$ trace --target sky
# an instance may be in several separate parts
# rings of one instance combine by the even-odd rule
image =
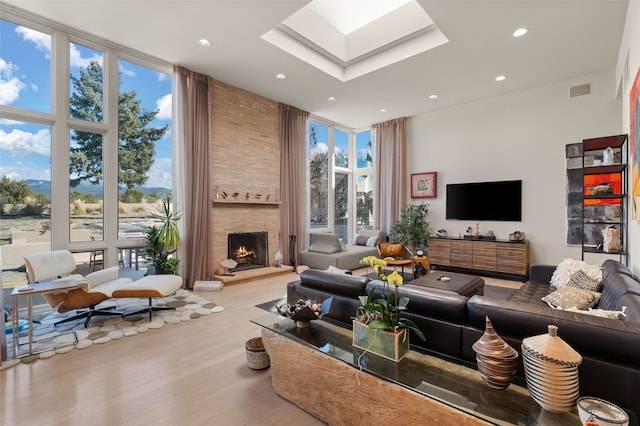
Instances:
[[[356,151],[357,167],[360,168],[370,167],[372,165],[366,163],[367,154],[371,154],[371,146],[368,145],[371,140],[371,132],[368,130],[356,134]],[[313,122],[311,122],[311,126],[315,129],[317,140],[316,148],[312,148],[312,152],[328,152],[328,142],[329,138],[328,134],[329,128],[328,126]],[[334,136],[335,153],[344,152],[348,153],[349,134],[336,128]]]
[[[0,19],[0,104],[51,114],[51,38],[47,35]],[[22,179],[51,180],[51,131],[49,126],[5,120],[0,120],[0,175],[16,180]],[[154,127],[171,126],[171,76],[154,71],[121,59],[118,66],[121,73],[121,91],[135,90],[144,110],[148,111],[159,110],[155,120],[150,124]],[[149,179],[145,187],[168,187],[167,182],[171,182],[171,127],[162,139],[156,142],[156,160],[148,174]],[[72,42],[70,46],[70,68],[73,75],[78,76],[80,67],[86,67],[91,60],[97,60],[103,65],[102,53]]]

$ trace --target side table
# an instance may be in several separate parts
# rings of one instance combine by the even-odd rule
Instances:
[[[18,301],[20,296],[28,296],[28,324],[29,350],[28,355],[32,355],[33,335],[33,303],[32,296],[36,294],[51,293],[51,292],[68,290],[78,287],[75,279],[67,279],[65,280],[46,282],[15,287],[11,293],[12,301],[12,325],[13,353],[14,359],[16,359],[19,344],[18,333],[19,318],[18,311]]]
[[[430,272],[431,268],[430,267],[430,262],[428,257],[424,256],[413,256],[413,259],[414,265],[420,263],[423,265],[427,272]]]

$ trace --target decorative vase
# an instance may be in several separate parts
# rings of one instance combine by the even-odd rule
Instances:
[[[559,413],[564,412],[569,412],[575,409],[579,393],[578,367],[583,358],[557,335],[559,327],[552,325],[548,325],[548,333],[523,339],[522,348],[526,382],[530,393],[535,402],[548,411]]]
[[[396,333],[389,331],[369,328],[367,325],[353,320],[353,346],[362,350],[373,353],[396,362],[400,361],[409,351],[409,335],[407,329],[403,329]]]
[[[496,333],[487,315],[485,332],[481,338],[473,344],[472,348],[476,353],[477,366],[485,384],[492,388],[502,390],[507,388],[511,383],[516,373],[519,355],[517,351],[510,346],[501,338]]]

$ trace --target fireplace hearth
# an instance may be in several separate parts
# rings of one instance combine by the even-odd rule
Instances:
[[[268,233],[264,231],[262,232],[234,233],[228,234],[228,258],[237,262],[237,266],[230,271],[233,272],[270,266],[268,265]]]

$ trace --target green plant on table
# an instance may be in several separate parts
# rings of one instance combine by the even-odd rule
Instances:
[[[376,274],[384,283],[383,294],[382,298],[374,299],[373,293],[376,289],[371,289],[367,296],[359,296],[362,306],[357,308],[355,320],[366,325],[370,328],[394,332],[398,332],[402,329],[409,329],[414,331],[424,342],[426,339],[424,335],[419,329],[414,322],[406,318],[400,318],[399,314],[406,309],[410,299],[407,297],[401,297],[399,293],[399,288],[403,283],[403,277],[396,271],[388,275],[383,274],[387,262],[374,256],[369,256],[362,259],[359,263],[368,265],[373,268]],[[389,290],[391,285],[393,285],[393,289]]]

